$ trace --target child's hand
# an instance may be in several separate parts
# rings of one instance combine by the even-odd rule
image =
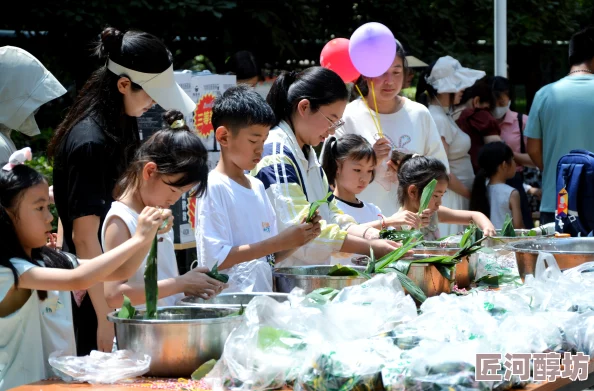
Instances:
[[[488,218],[482,213],[476,212],[473,217],[474,222],[480,230],[482,230],[484,236],[496,236],[497,234],[496,230],[489,218]]]
[[[375,258],[378,259],[390,253],[401,246],[401,244],[390,240],[381,239],[371,240],[370,244],[373,249]]]
[[[148,240],[152,240],[155,236],[159,228],[166,219],[172,217],[171,210],[165,209],[160,209],[153,207],[145,207],[139,216],[137,227],[135,235],[139,237],[142,241]]]
[[[188,296],[197,296],[203,299],[207,300],[219,294],[224,289],[228,287],[228,285],[221,282],[206,275],[209,270],[203,267],[198,267],[189,271],[184,275],[177,277],[177,281],[181,284],[184,294]]]
[[[427,227],[430,223],[431,217],[435,212],[429,209],[427,209],[423,211],[421,215],[421,227]]]
[[[415,213],[405,210],[403,210],[392,215],[388,220],[389,225],[396,227],[400,227],[404,225],[412,227],[417,230],[422,224],[422,219]]]
[[[57,250],[57,241],[58,237],[56,233],[52,233],[48,234],[48,241],[46,245],[47,246],[55,250]]]
[[[379,163],[389,156],[389,154],[392,149],[392,147],[388,139],[384,137],[377,139],[373,147],[378,161]]]
[[[174,221],[174,216],[172,215],[167,219],[165,220],[166,224],[166,226],[162,228],[159,229],[157,233],[160,234],[164,234],[168,232],[172,229]]]
[[[287,249],[292,249],[300,247],[308,243],[317,237],[321,231],[320,221],[321,217],[317,210],[316,213],[309,224],[305,222],[306,218],[304,218],[300,224],[292,226],[280,233],[282,241],[287,245]]]

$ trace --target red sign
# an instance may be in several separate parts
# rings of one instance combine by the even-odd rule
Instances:
[[[200,137],[205,138],[210,136],[214,129],[212,123],[212,109],[215,100],[215,96],[211,94],[204,94],[200,99],[197,104],[196,109],[194,113],[194,121],[196,132]]]

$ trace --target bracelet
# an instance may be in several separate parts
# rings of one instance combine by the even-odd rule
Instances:
[[[362,237],[363,239],[367,239],[366,236],[367,231],[372,227],[367,227],[363,232]]]
[[[379,214],[377,215],[380,217],[381,225],[381,230],[385,230],[386,228],[384,217],[383,215]]]

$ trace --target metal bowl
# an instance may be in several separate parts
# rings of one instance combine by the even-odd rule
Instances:
[[[437,296],[443,293],[451,293],[451,282],[441,274],[437,268],[432,263],[412,263],[410,267],[407,275],[424,293],[428,297]]]
[[[518,269],[520,276],[523,281],[527,274],[534,274],[537,259],[539,252],[547,252],[552,254],[555,258],[559,266],[562,270],[578,266],[587,262],[594,261],[594,238],[542,238],[542,239],[522,241],[511,243],[506,246],[507,250],[515,252]]]
[[[415,247],[415,254],[420,254],[434,256],[453,256],[461,249],[458,247],[441,247],[438,245],[440,242],[425,242],[423,246]],[[455,282],[458,288],[468,288],[471,284],[471,279],[469,267],[469,261],[468,257],[463,257],[460,262],[456,266]],[[435,243],[435,246],[431,245]]]
[[[247,306],[252,299],[256,297],[265,296],[270,297],[278,302],[284,302],[288,300],[288,294],[271,292],[254,292],[250,293],[222,293],[215,297],[208,300],[205,300],[199,297],[193,296],[187,296],[177,301],[176,306],[220,306],[225,307],[229,306],[234,307]]]
[[[533,240],[542,239],[543,237],[542,235],[532,236],[521,236],[526,234],[532,230],[526,229],[515,229],[516,237],[506,236],[501,236],[501,230],[496,231],[498,235],[487,238],[482,244],[486,247],[494,248],[498,248],[505,247],[507,244],[522,241],[529,241]]]
[[[277,268],[273,272],[274,292],[290,293],[296,287],[303,289],[306,294],[320,288],[331,288],[339,290],[348,286],[359,285],[366,281],[366,277],[354,276],[328,276],[327,274],[333,266],[329,265],[316,265],[312,266],[302,266]],[[365,267],[355,266],[349,266],[354,269],[364,271]]]
[[[148,375],[158,377],[166,377],[170,378],[187,377],[202,364],[211,359],[219,359],[222,354],[225,342],[232,330],[241,323],[243,316],[229,316],[236,312],[236,308],[219,308],[211,307],[205,308],[182,306],[158,307],[157,320],[143,320],[145,310],[137,310],[133,319],[121,319],[117,317],[117,311],[108,314],[108,320],[115,323],[116,334],[118,349],[127,349],[140,353],[148,354],[151,358],[150,369]]]

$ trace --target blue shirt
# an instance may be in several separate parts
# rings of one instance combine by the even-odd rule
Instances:
[[[542,139],[543,149],[543,193],[541,205],[541,212],[555,213],[557,196],[556,191],[556,173],[558,160],[573,149],[584,149],[594,152],[594,75],[580,75],[578,76],[568,76],[539,90],[536,95],[530,112],[529,119],[524,133],[527,137],[535,139]]]

